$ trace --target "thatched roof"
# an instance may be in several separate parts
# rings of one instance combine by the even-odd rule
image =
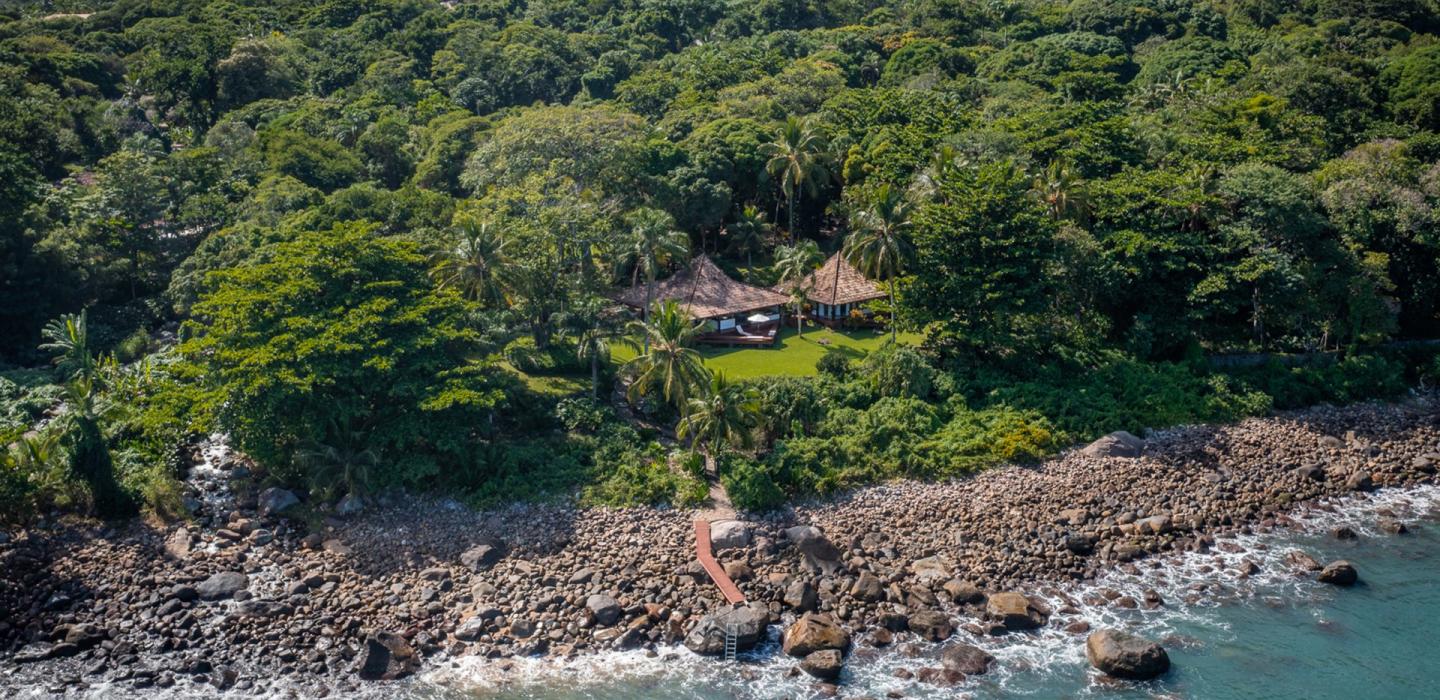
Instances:
[[[803,281],[810,288],[807,297],[811,302],[832,305],[862,302],[885,297],[886,293],[876,284],[863,275],[837,252]],[[793,288],[794,284],[783,284],[775,288],[786,293]]]
[[[768,289],[748,285],[731,279],[704,254],[695,257],[689,266],[667,279],[656,283],[654,287],[654,301],[674,300],[680,303],[692,317],[699,319],[725,317],[785,304],[789,301],[786,295]],[[628,306],[639,308],[645,304],[646,294],[645,284],[641,284],[621,292],[617,300]]]

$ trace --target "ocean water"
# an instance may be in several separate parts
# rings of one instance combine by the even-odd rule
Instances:
[[[1199,698],[1219,700],[1248,698],[1440,698],[1440,486],[1351,498],[1335,511],[1298,514],[1299,527],[1226,539],[1242,551],[1176,555],[1142,562],[1138,574],[1114,573],[1102,580],[1053,594],[1057,609],[1064,595],[1077,600],[1104,588],[1141,598],[1151,588],[1167,601],[1159,610],[1126,610],[1081,604],[1079,617],[1097,627],[1119,627],[1162,642],[1173,660],[1171,673],[1147,683],[1108,682],[1086,664],[1083,635],[1067,635],[1054,624],[1041,633],[975,640],[962,631],[956,638],[984,647],[999,659],[992,672],[947,689],[895,677],[896,670],[938,666],[938,647],[928,644],[917,658],[898,647],[879,651],[858,644],[843,674],[839,697],[884,697],[893,690],[908,698]],[[778,652],[778,629],[772,628],[772,641],[735,662],[702,659],[679,647],[649,659],[643,652],[613,652],[567,662],[538,659],[518,660],[506,671],[498,663],[466,658],[434,668],[384,694],[417,700],[754,699],[820,697],[819,687],[809,677],[786,677],[795,662]],[[1298,547],[1322,562],[1345,558],[1358,568],[1363,583],[1345,590],[1296,575],[1283,561],[1287,553]],[[1410,534],[1392,535],[1377,528],[1378,515],[1388,510],[1410,527]],[[1336,541],[1328,531],[1346,523],[1361,533],[1357,541]],[[1260,566],[1258,574],[1241,577],[1238,566],[1246,559]]]

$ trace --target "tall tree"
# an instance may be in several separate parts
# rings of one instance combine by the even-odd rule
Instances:
[[[913,246],[908,236],[913,224],[910,204],[901,191],[883,183],[876,191],[871,206],[856,213],[852,219],[852,231],[846,240],[843,251],[846,260],[869,278],[887,282],[892,316],[891,321],[892,341],[897,337],[896,320],[893,316],[896,305],[895,286],[906,265],[913,255]]]
[[[465,217],[455,228],[458,238],[456,243],[435,257],[431,271],[439,286],[457,289],[466,299],[489,305],[497,305],[504,302],[504,292],[499,272],[507,262],[507,241],[488,223]]]
[[[723,231],[729,240],[728,247],[732,254],[745,253],[747,269],[753,267],[753,254],[763,249],[764,242],[771,226],[765,219],[765,213],[753,204],[747,204],[738,213],[735,221]]]
[[[776,251],[774,265],[780,284],[790,285],[791,302],[794,307],[797,326],[797,334],[803,336],[803,306],[811,290],[806,282],[810,275],[822,259],[818,246],[814,241],[806,240],[793,245],[780,246]]]
[[[47,341],[41,348],[56,353],[53,361],[65,379],[64,390],[66,410],[61,419],[61,427],[68,452],[71,472],[89,487],[97,514],[104,518],[119,518],[134,515],[135,502],[122,488],[116,479],[110,450],[102,431],[101,422],[113,406],[102,396],[104,358],[99,358],[92,352],[87,325],[86,313],[63,316],[45,327],[42,334]]]
[[[648,320],[649,310],[654,301],[653,290],[659,272],[675,260],[687,257],[689,253],[689,238],[685,233],[674,230],[674,219],[664,211],[648,208],[641,208],[632,212],[627,218],[630,229],[630,238],[621,253],[622,265],[632,265],[632,285],[643,277],[646,287],[645,305],[642,310],[642,320]]]
[[[1042,205],[1054,220],[1070,220],[1083,221],[1089,214],[1088,188],[1085,180],[1075,170],[1073,165],[1060,159],[1054,159],[1046,169],[1034,178],[1030,192]]]
[[[829,179],[828,161],[828,145],[823,135],[811,125],[793,116],[787,119],[773,141],[762,146],[762,154],[767,158],[766,171],[777,179],[786,199],[789,225],[787,234],[793,239],[796,234],[797,208],[797,197],[803,192],[813,196],[817,194],[819,184]]]
[[[626,396],[633,402],[658,390],[662,400],[683,411],[689,399],[703,390],[709,376],[702,357],[692,346],[703,329],[703,324],[697,322],[674,300],[665,300],[657,305],[647,321],[633,321],[629,328],[633,335],[643,336],[645,343],[643,351],[625,365],[633,378]]]
[[[748,447],[752,445],[760,414],[759,394],[755,389],[731,382],[722,371],[711,374],[709,387],[703,394],[690,398],[686,404],[684,416],[676,426],[676,436],[682,440],[689,439],[693,445],[714,459],[728,446]]]

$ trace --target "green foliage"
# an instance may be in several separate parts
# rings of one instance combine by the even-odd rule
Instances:
[[[723,466],[721,480],[733,504],[742,509],[754,512],[763,512],[775,509],[783,505],[787,497],[786,493],[777,485],[764,465],[741,457],[732,457]]]
[[[190,340],[182,348],[188,358],[205,366],[221,425],[229,430],[243,450],[271,469],[298,477],[291,465],[293,450],[304,444],[331,444],[342,435],[364,434],[365,448],[378,452],[384,465],[374,476],[378,483],[420,484],[440,473],[443,464],[461,459],[475,430],[489,423],[489,415],[504,396],[488,363],[474,360],[478,337],[464,322],[466,306],[456,294],[431,288],[423,258],[408,243],[373,237],[365,226],[350,225],[310,233],[276,246],[272,259],[216,273],[217,287],[195,305]]]

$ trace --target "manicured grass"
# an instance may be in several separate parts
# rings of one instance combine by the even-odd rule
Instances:
[[[803,336],[797,335],[795,328],[790,326],[781,332],[779,345],[772,347],[738,347],[734,348],[703,346],[698,348],[711,371],[724,371],[732,379],[779,375],[806,376],[817,374],[816,364],[827,351],[838,350],[857,360],[881,346],[891,338],[888,332],[871,330],[833,331],[817,326],[807,327]],[[617,344],[612,352],[613,361],[622,363],[634,357],[635,351]],[[899,333],[898,342],[909,344],[919,344],[923,336],[913,333]]]
[[[582,375],[533,375],[522,372],[514,368],[508,363],[502,362],[501,366],[517,375],[529,389],[539,394],[558,397],[565,397],[583,394],[588,395],[591,390],[590,376],[588,372]]]

